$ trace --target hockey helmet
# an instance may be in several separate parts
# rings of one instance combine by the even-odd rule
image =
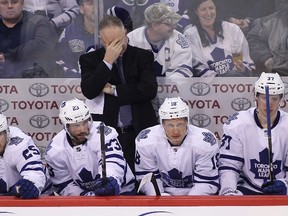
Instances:
[[[64,126],[64,129],[69,133],[67,129],[67,124],[79,123],[80,122],[88,119],[92,119],[91,116],[90,112],[88,108],[84,102],[76,98],[66,101],[63,101],[60,106],[60,110],[59,117],[61,121]]]
[[[265,94],[265,86],[268,86],[269,88],[269,94],[272,95],[281,95],[281,97],[285,97],[284,96],[285,87],[283,82],[278,73],[268,73],[262,72],[259,78],[258,79],[255,83],[255,95],[256,97],[257,93]]]
[[[159,113],[160,123],[162,124],[163,119],[168,119],[183,118],[187,118],[187,121],[189,121],[189,108],[187,104],[179,97],[174,97],[176,98],[166,98],[162,105],[161,105],[159,109]]]

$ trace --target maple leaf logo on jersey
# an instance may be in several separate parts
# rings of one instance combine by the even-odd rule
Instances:
[[[163,179],[164,184],[177,188],[191,188],[192,186],[192,175],[187,176],[183,177],[182,176],[182,172],[181,172],[174,168],[175,169],[171,169],[173,170],[168,171],[168,175],[164,173],[161,173],[161,175]]]
[[[142,139],[146,139],[148,136],[148,134],[152,131],[149,129],[145,129],[143,130],[138,134],[137,138],[136,138],[138,142]]]
[[[106,136],[112,132],[112,129],[108,127],[105,125],[104,126],[104,132],[105,136]],[[101,134],[100,133],[100,124],[97,128],[97,133]]]
[[[236,117],[240,114],[239,113],[235,113],[231,115],[230,115],[225,123],[225,124],[229,125],[231,122],[232,121],[238,119],[238,117]]]
[[[24,139],[25,138],[21,138],[17,136],[18,137],[12,137],[10,140],[9,146],[10,145],[16,145],[16,146],[21,143]]]
[[[225,56],[225,53],[223,48],[216,47],[211,53],[210,53],[213,59],[213,61],[210,60],[207,62],[209,66],[212,70],[214,70],[219,74],[223,74],[227,72],[232,70],[234,65],[232,59],[231,55],[229,55]]]
[[[177,38],[176,43],[180,45],[182,49],[190,48],[189,47],[189,43],[185,36],[181,35],[182,34],[178,34],[178,40]]]
[[[212,146],[216,144],[216,140],[212,133],[208,132],[203,132],[202,135],[204,136],[203,141],[210,143],[211,145]]]
[[[258,179],[263,179],[264,181],[264,182],[269,179],[270,172],[269,171],[270,169],[268,155],[268,148],[265,148],[264,150],[259,153],[259,161],[256,159],[251,159],[250,162],[250,171],[255,174],[255,178]],[[273,172],[275,176],[279,173],[281,172],[281,160],[277,160],[273,162]]]
[[[89,171],[85,168],[84,168],[80,171],[79,176],[82,179],[76,179],[76,181],[78,184],[82,189],[92,191],[96,189],[95,184],[96,186],[96,181],[100,178],[100,174],[97,174],[95,178],[93,178],[91,171]]]

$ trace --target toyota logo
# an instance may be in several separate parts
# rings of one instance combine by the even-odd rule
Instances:
[[[35,115],[31,117],[30,120],[30,125],[36,128],[44,128],[48,126],[50,122],[49,118],[47,116],[43,115]]]
[[[231,107],[236,111],[246,110],[250,108],[252,104],[250,100],[246,98],[238,98],[234,99],[231,103]]]
[[[207,95],[210,91],[210,86],[206,83],[200,82],[196,82],[198,83],[194,83],[190,88],[190,92],[191,91],[193,95],[198,96],[202,96]]]
[[[49,89],[47,85],[42,83],[36,83],[34,84],[29,87],[29,91],[31,95],[38,97],[42,97],[48,94],[49,93]]]
[[[211,119],[208,115],[202,114],[197,114],[191,117],[191,123],[196,126],[204,128],[202,127],[206,127],[211,124]]]
[[[0,111],[3,112],[7,111],[9,107],[9,103],[5,100],[4,99],[0,99]]]

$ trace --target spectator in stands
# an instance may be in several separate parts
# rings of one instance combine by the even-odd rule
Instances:
[[[49,19],[56,29],[59,34],[63,29],[63,28],[72,23],[73,20],[75,19],[79,12],[79,8],[76,2],[76,0],[25,0],[24,3],[24,10],[26,10],[35,14],[43,15],[47,17]]]
[[[252,72],[255,68],[254,64],[250,57],[248,43],[241,29],[236,25],[219,19],[217,15],[217,9],[214,0],[193,0],[191,3],[191,7],[188,14],[194,26],[185,30],[184,35],[186,36],[192,47],[193,55],[202,62],[208,65],[210,70],[204,71],[197,75],[201,77],[214,76],[251,76]],[[231,46],[235,44],[239,45],[241,50],[242,58],[235,61],[232,60],[232,53]]]
[[[19,197],[23,199],[28,199],[37,198],[42,190],[45,184],[46,180],[43,169],[39,150],[33,141],[31,137],[27,135],[18,128],[8,125],[7,119],[5,115],[0,111],[0,195],[13,195]]]
[[[146,8],[144,13],[145,17],[146,26],[141,27],[134,30],[127,35],[129,39],[129,44],[144,49],[151,50],[154,55],[154,65],[157,72],[157,76],[176,77],[193,77],[192,68],[192,53],[190,45],[184,35],[175,30],[176,23],[180,20],[181,16],[175,12],[171,7],[164,3],[156,3]]]
[[[268,16],[256,19],[253,27],[249,32],[247,36],[251,53],[251,56],[255,63],[257,68],[256,74],[260,74],[262,71],[271,72],[276,72],[283,76],[288,76],[288,24],[288,9],[287,7]]]
[[[159,192],[163,195],[213,195],[218,191],[219,185],[219,181],[218,168],[216,164],[217,158],[219,154],[219,148],[215,136],[210,131],[189,124],[189,106],[179,97],[177,98],[166,98],[159,110],[160,125],[158,125],[142,130],[136,138],[136,154],[135,161],[136,177],[139,181],[143,179],[145,175],[152,173],[155,175],[156,183],[154,186],[158,184]],[[155,195],[155,190],[150,180],[140,188],[141,192],[147,195]]]
[[[39,15],[35,15],[23,10],[23,6],[24,0],[0,0],[0,53],[1,65],[0,74],[0,78],[10,78],[33,77],[52,77],[52,71],[55,65],[53,58],[53,51],[57,40],[56,33],[51,23],[45,18]]]
[[[245,34],[246,34],[253,25],[254,19],[266,16],[288,5],[288,1],[286,0],[229,0],[216,0],[219,6],[217,10],[220,17],[225,20],[235,24],[239,26]]]
[[[135,178],[131,170],[125,160],[117,137],[118,135],[114,128],[108,127],[100,122],[93,121],[89,110],[83,101],[76,99],[61,102],[59,117],[63,125],[63,129],[55,136],[47,147],[45,155],[45,159],[47,163],[52,182],[56,193],[63,196],[103,196],[123,194],[130,195],[135,194]],[[102,143],[105,147],[103,152]],[[105,159],[105,165],[102,165]],[[101,141],[103,136],[103,144]]]
[[[220,148],[219,170],[220,176],[220,195],[287,195],[287,190],[288,182],[287,178],[288,154],[288,129],[287,125],[288,117],[287,113],[279,109],[280,105],[283,101],[284,97],[285,87],[283,82],[277,73],[264,73],[264,71],[255,83],[255,102],[256,106],[245,111],[241,111],[230,116],[227,121],[223,126],[223,135]],[[271,138],[271,142],[269,145],[269,138]]]
[[[81,77],[79,65],[79,59],[80,55],[86,53],[88,47],[94,47],[95,42],[94,33],[95,26],[95,22],[94,3],[93,5],[94,0],[76,0],[80,8],[80,14],[76,18],[75,22],[69,25],[65,28],[60,36],[57,44],[58,56],[57,64],[62,68],[64,73],[64,77]]]
[[[75,22],[66,27],[62,33],[57,44],[58,53],[59,57],[58,56],[57,64],[63,69],[64,77],[81,77],[81,74],[79,66],[79,57],[83,54],[92,50],[95,50],[95,40],[94,36],[95,26],[94,0],[76,0],[80,8],[80,14],[76,18]],[[107,14],[119,17],[122,21],[127,31],[131,31],[133,28],[133,23],[129,14],[125,9],[114,6],[114,7],[108,9]]]

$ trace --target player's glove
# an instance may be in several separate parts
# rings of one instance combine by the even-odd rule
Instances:
[[[26,179],[20,179],[16,184],[12,186],[11,190],[11,194],[24,199],[31,199],[36,198],[39,196],[39,192],[38,188],[34,185],[34,183]]]
[[[228,189],[224,191],[223,192],[221,195],[230,196],[236,196],[243,195],[243,193],[241,191],[237,190]]]
[[[287,187],[284,181],[280,180],[274,180],[273,182],[269,181],[264,183],[263,184],[261,187],[262,192],[266,195],[287,195]]]
[[[97,180],[96,184],[95,195],[101,196],[118,195],[120,192],[120,187],[117,180],[113,177],[108,177],[106,178],[101,178]]]
[[[84,191],[80,193],[80,196],[95,196],[95,193],[92,191]]]
[[[5,181],[1,178],[0,181],[0,194],[6,194],[8,192],[7,189],[7,185]]]

